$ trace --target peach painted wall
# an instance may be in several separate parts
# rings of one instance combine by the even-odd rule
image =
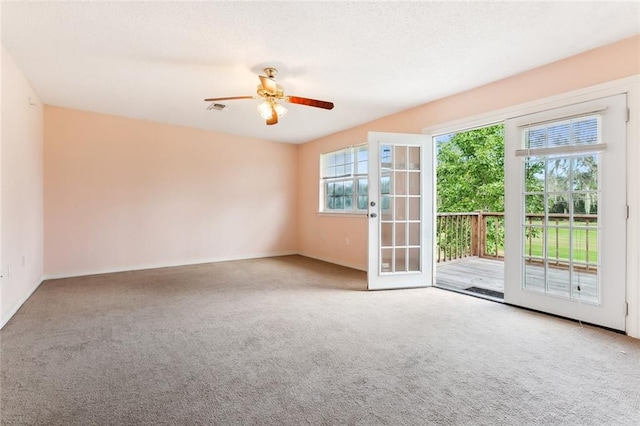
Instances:
[[[1,117],[0,170],[0,263],[1,267],[0,290],[0,328],[5,324],[42,281],[43,271],[43,132],[43,107],[39,98],[3,46],[1,68],[1,95],[2,113]]]
[[[298,241],[299,251],[306,255],[366,270],[367,260],[367,221],[365,217],[329,217],[317,214],[319,191],[319,157],[321,153],[365,142],[369,131],[409,133],[421,133],[424,128],[486,113],[640,73],[640,36],[636,36],[523,73],[465,92],[448,97],[335,134],[300,145],[298,153],[301,191],[299,196],[298,215],[299,230]],[[350,246],[345,245],[345,235],[350,236]]]
[[[101,272],[293,253],[297,252],[297,165],[296,146],[69,109],[47,106],[45,110],[44,191],[45,221],[45,273],[47,277],[79,275]]]

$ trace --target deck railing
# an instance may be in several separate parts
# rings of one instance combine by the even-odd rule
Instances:
[[[436,221],[436,262],[445,262],[468,257],[478,257],[502,259],[504,255],[504,213],[494,212],[469,212],[467,213],[438,213]],[[552,266],[565,268],[568,264],[568,248],[572,246],[574,266],[589,271],[595,271],[597,264],[597,251],[596,241],[597,215],[573,214],[574,228],[573,237],[569,236],[566,225],[569,218],[569,214],[549,214],[547,221],[548,228],[546,257]],[[542,256],[543,230],[540,226],[545,214],[528,214],[526,218],[527,232],[525,244],[525,254],[531,263],[536,263]]]

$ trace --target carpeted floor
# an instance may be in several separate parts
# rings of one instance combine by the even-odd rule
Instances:
[[[640,421],[640,341],[612,332],[434,288],[367,293],[364,273],[298,256],[291,256],[45,281],[1,332],[1,424],[6,425],[175,425],[217,424],[222,425],[418,425],[433,424],[456,425],[638,425]]]

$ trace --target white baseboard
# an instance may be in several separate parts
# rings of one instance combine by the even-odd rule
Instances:
[[[260,258],[294,255],[299,253],[296,251],[283,251],[279,252],[241,255],[224,257],[208,258],[170,262],[163,262],[139,265],[133,265],[110,268],[91,270],[45,274],[43,280],[68,278],[111,273],[162,268],[203,264],[228,261],[253,259]]]
[[[16,313],[41,284],[44,282],[44,278],[45,277],[41,276],[35,285],[27,292],[25,296],[18,301],[8,312],[4,314],[0,320],[0,329],[2,329]]]
[[[365,272],[367,272],[367,266],[360,265],[352,263],[340,261],[341,260],[334,259],[327,257],[312,255],[307,253],[301,252],[299,255],[326,262],[358,270]]]

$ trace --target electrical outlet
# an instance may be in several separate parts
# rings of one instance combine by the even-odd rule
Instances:
[[[345,245],[349,246],[350,244],[350,240],[351,239],[347,238],[345,240]]]

